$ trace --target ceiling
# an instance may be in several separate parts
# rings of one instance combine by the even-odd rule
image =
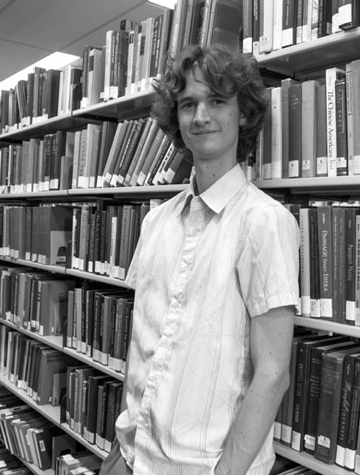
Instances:
[[[105,31],[118,28],[121,19],[127,19],[139,22],[149,17],[160,15],[163,9],[150,4],[145,0],[0,0],[0,81],[7,78],[17,72],[50,54],[57,51],[82,56],[83,47],[87,45],[101,46],[105,44]]]

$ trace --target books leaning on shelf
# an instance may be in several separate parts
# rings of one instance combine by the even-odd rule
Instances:
[[[23,391],[39,406],[49,404],[55,405],[55,400],[59,404],[63,394],[64,387],[57,383],[58,376],[65,372],[68,365],[73,363],[73,358],[67,355],[63,355],[60,351],[50,347],[6,326],[1,324],[0,331],[1,342],[0,351],[0,367],[2,379],[14,385],[14,388]]]
[[[323,77],[298,82],[291,79],[283,79],[280,86],[272,86],[268,88],[269,100],[269,110],[261,133],[266,144],[257,152],[256,177],[261,179],[351,176],[359,174],[360,138],[356,132],[360,125],[360,96],[359,92],[360,76],[360,60],[355,60],[346,64],[344,69],[334,67],[325,69]],[[288,136],[292,137],[290,141],[285,140]]]
[[[86,441],[97,446],[101,449],[110,453],[115,435],[115,422],[121,410],[123,383],[94,369],[85,365],[79,365],[75,366],[68,366],[67,371],[67,383],[65,419],[64,421],[74,432],[78,434]]]
[[[105,121],[101,124],[88,124],[86,128],[72,132],[58,131],[40,138],[32,138],[17,145],[4,146],[0,151],[0,194],[20,195],[24,193],[41,192],[72,189],[81,189],[144,185],[177,184],[190,177],[191,166],[182,153],[176,150],[172,141],[163,134],[154,120],[148,117],[134,120],[126,120],[117,124]]]
[[[284,397],[275,425],[278,426],[275,432],[280,443],[288,446],[297,451],[304,451],[328,465],[336,464],[349,470],[359,473],[357,465],[360,455],[359,430],[359,364],[360,346],[351,337],[309,334],[306,330],[295,332],[290,368],[291,382],[288,390]]]
[[[52,469],[54,471],[62,452],[71,450],[73,454],[77,454],[80,448],[83,452],[84,448],[58,427],[24,403],[16,396],[4,387],[0,387],[1,402],[0,405],[0,432],[1,438],[8,453],[0,446],[1,461],[8,462],[13,460],[9,455],[17,456],[18,461],[23,461],[44,471]],[[96,456],[91,455],[90,459],[94,466],[93,467],[99,466],[100,461]],[[19,464],[11,464],[15,468]],[[2,464],[1,469],[6,468]]]
[[[360,229],[359,202],[341,202],[335,201],[333,202],[312,202],[310,206],[291,205],[289,208],[292,213],[299,213],[300,217],[301,242],[300,247],[300,291],[301,301],[299,312],[303,317],[318,318],[342,324],[355,325],[360,325],[359,270],[359,254],[358,244],[360,237]]]

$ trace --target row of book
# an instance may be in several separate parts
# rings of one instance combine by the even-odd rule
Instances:
[[[58,190],[98,188],[119,186],[143,186],[181,183],[190,177],[191,166],[182,153],[175,148],[173,143],[159,128],[156,121],[148,117],[136,120],[126,120],[117,124],[106,121],[101,124],[88,124],[85,129],[74,132],[60,130],[52,134],[46,134],[43,139],[35,138],[4,147],[0,151],[0,194],[17,194]]]
[[[121,407],[123,391],[123,382],[115,380],[115,379],[100,373],[92,368],[84,366],[69,366],[66,374],[67,380],[67,387],[65,413],[65,419],[61,422],[66,422],[71,429],[89,443],[98,447],[106,452],[110,452],[112,447],[115,435],[115,423],[117,418],[121,411]]]
[[[354,206],[341,206],[338,202],[332,205],[325,202],[314,202],[314,206],[304,207],[297,205],[289,205],[290,210],[299,221],[301,238],[300,251],[300,291],[299,314],[306,318],[318,318],[343,324],[359,326],[360,322],[360,296],[359,292],[360,264],[360,216],[358,203]]]
[[[14,324],[18,328],[33,332],[42,336],[62,336],[63,346],[70,348],[115,371],[125,373],[125,368],[132,320],[133,300],[133,292],[126,289],[115,289],[110,286],[84,280],[81,284],[54,277],[50,274],[43,272],[32,272],[28,269],[13,267],[3,267],[0,271],[0,279],[1,319]],[[14,345],[15,354],[6,354],[4,345],[2,359],[11,362],[10,381],[23,388],[28,389],[30,374],[26,373],[28,361],[24,361],[23,355],[28,356],[32,344],[25,338],[18,336]],[[35,391],[34,395],[36,402],[48,403],[51,393],[49,386],[46,397],[40,395]],[[62,364],[66,363],[68,359],[64,358]]]
[[[65,265],[68,243],[71,239],[72,233],[72,222],[73,210],[71,205],[63,205],[51,203],[49,205],[33,206],[28,206],[25,204],[14,206],[0,205],[0,256],[18,259],[24,259],[46,265]]]
[[[73,279],[65,278],[61,275],[56,275],[40,271],[34,271],[25,267],[11,267],[1,266],[0,269],[0,318],[10,322],[21,328],[28,330],[43,336],[47,336],[52,335],[57,336],[63,334],[63,328],[66,321],[68,309],[68,294],[70,290],[74,289],[75,283]]]
[[[117,372],[125,373],[125,369],[132,324],[133,300],[133,292],[126,289],[116,289],[85,281],[68,293],[68,307],[66,331],[64,331],[64,346],[73,349],[78,353],[82,353],[97,362]]]
[[[80,435],[85,441],[98,447],[103,450],[110,452],[115,435],[115,420],[120,413],[122,397],[123,382],[111,377],[64,354],[60,351],[38,342],[23,334],[4,325],[0,325],[1,336],[0,359],[1,378],[9,384],[14,386],[14,390],[20,393],[24,392],[40,406],[51,405],[60,407],[60,420],[55,422],[67,424],[71,430]],[[28,357],[28,361],[21,363],[17,354],[23,357]]]
[[[294,1],[290,0],[243,0],[243,51],[254,55],[265,54],[294,45],[315,40],[322,37],[342,31],[358,27],[360,23],[360,15],[358,2],[354,0],[341,1],[323,0]]]
[[[73,213],[72,240],[70,268],[106,276],[117,279],[124,280],[138,241],[141,226],[144,218],[149,211],[150,207],[162,202],[151,200],[151,206],[149,201],[123,204],[111,204],[100,201],[92,203],[85,203],[80,206],[74,206]]]
[[[297,451],[305,451],[324,463],[329,465],[336,464],[356,473],[360,472],[359,414],[360,404],[360,348],[359,343],[350,337],[338,336],[331,336],[324,334],[312,334],[306,330],[295,333],[292,348],[290,371],[290,385],[284,397],[276,419],[274,437],[281,443]]]
[[[158,77],[168,48],[173,24],[173,10],[164,8],[163,13],[155,18],[149,18],[138,24],[127,20],[121,20],[118,30],[110,30],[106,32],[103,46],[89,45],[84,47],[82,57],[71,64],[58,69],[47,69],[37,66],[28,74],[27,79],[21,79],[14,88],[2,91],[0,101],[1,133],[11,132],[25,126],[38,123],[53,117],[71,113],[75,110],[145,89],[150,88],[150,78]]]
[[[1,403],[0,408],[0,432],[3,443],[0,447],[1,459],[1,467],[0,472],[8,475],[33,473],[25,466],[23,471],[15,471],[22,465],[21,460],[44,471],[51,470],[57,475],[74,475],[78,474],[94,475],[98,473],[101,462],[99,458],[92,454],[62,430],[24,403],[15,395],[4,387],[0,386]],[[2,472],[6,468],[7,470],[14,469],[14,472]]]
[[[257,178],[266,179],[348,176],[360,174],[360,143],[358,131],[360,124],[360,59],[346,64],[345,68],[326,68],[324,78],[307,80],[302,83],[290,78],[283,79],[280,86],[268,87],[269,106],[260,137],[257,157],[256,172]]]
[[[0,325],[1,337],[0,360],[0,368],[2,379],[10,382],[20,391],[22,391],[30,397],[37,405],[42,406],[48,404],[55,406],[59,405],[63,391],[64,385],[61,385],[62,381],[59,375],[66,372],[67,366],[75,363],[74,359],[58,350],[31,338],[15,330],[11,330],[7,325]]]
[[[165,55],[168,51],[173,54],[179,51],[188,44],[195,43],[204,44],[225,43],[256,55],[317,38],[359,25],[359,9],[355,0],[344,2],[321,1],[309,0],[303,8],[303,2],[294,3],[289,0],[271,0],[264,2],[257,0],[245,0],[238,2],[231,0],[196,0],[190,3],[185,0],[177,0],[174,12],[168,8],[156,18],[149,18],[138,24],[125,20],[121,21],[119,30],[107,30],[103,46],[85,46],[81,60],[58,70],[48,70],[38,67],[12,89],[2,91],[0,101],[1,129],[3,133],[84,107],[124,95],[148,89],[152,79],[158,77],[162,69]]]
[[[123,204],[114,204],[105,198],[81,204],[77,203],[60,204],[52,203],[43,206],[11,205],[0,205],[0,257],[19,259],[41,264],[62,266],[66,269],[75,269],[110,277],[116,279],[124,280],[139,238],[140,231],[143,220],[150,209],[162,203],[163,199],[153,199]]]
[[[119,97],[149,89],[152,79],[159,77],[164,65],[164,59],[167,52],[175,53],[187,44],[195,42],[205,43],[224,42],[239,47],[239,32],[242,20],[242,2],[229,1],[225,2],[215,2],[213,7],[202,2],[194,2],[193,6],[188,5],[184,0],[179,0],[175,6],[175,13],[170,9],[164,9],[163,13],[156,17],[151,17],[139,23],[122,20],[118,30],[110,30],[106,32],[103,46],[88,45],[84,47],[81,60],[62,68],[48,70],[36,66],[33,72],[29,73],[27,79],[21,79],[13,89],[2,91],[0,105],[1,127],[2,133],[16,130],[21,127],[40,122],[59,115],[70,113],[74,110]]]
[[[32,474],[31,470],[24,465],[17,457],[10,453],[10,452],[6,447],[3,442],[2,443],[0,439],[0,458],[2,463],[0,470],[0,475],[30,475]]]

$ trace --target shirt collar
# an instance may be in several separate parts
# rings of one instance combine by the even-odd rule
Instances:
[[[218,214],[223,210],[228,203],[235,195],[247,182],[247,180],[239,164],[236,164],[233,168],[226,173],[209,188],[198,197],[214,212]],[[183,205],[180,210],[180,214],[185,209],[196,194],[195,192],[196,182],[196,178],[194,175],[186,191],[185,199]]]

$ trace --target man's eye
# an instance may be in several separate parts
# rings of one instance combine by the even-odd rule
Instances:
[[[214,105],[219,105],[224,103],[224,100],[221,98],[214,98],[211,100],[211,104]]]
[[[192,102],[186,102],[181,105],[181,110],[188,110],[193,108],[194,107],[194,103]]]

